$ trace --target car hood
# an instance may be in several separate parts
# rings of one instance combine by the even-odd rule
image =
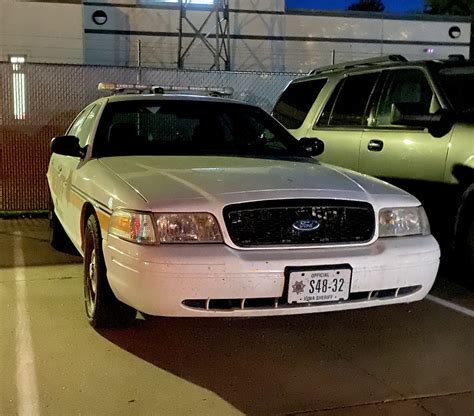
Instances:
[[[383,195],[390,200],[408,196],[405,192],[376,179],[341,168],[319,163],[315,160],[299,158],[282,160],[273,158],[200,156],[128,156],[103,158],[100,162],[137,192],[147,204],[147,209],[158,210],[169,209],[178,210],[194,210],[203,209],[211,203],[221,207],[229,203],[244,202],[266,199],[303,198],[318,198],[347,199],[372,202],[375,195]]]

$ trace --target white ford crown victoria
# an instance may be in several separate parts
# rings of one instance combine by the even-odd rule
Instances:
[[[52,140],[52,154],[47,175],[52,199],[52,245],[60,249],[69,238],[84,257],[84,292],[87,317],[94,328],[127,323],[135,318],[136,310],[152,315],[175,316],[260,316],[334,311],[417,301],[426,296],[434,281],[439,263],[439,246],[431,234],[425,213],[418,200],[401,190],[373,178],[340,168],[322,164],[312,157],[322,152],[321,143],[317,139],[297,141],[276,121],[261,109],[236,101],[220,98],[162,94],[162,89],[156,94],[124,94],[101,98],[88,106],[79,114],[65,135]]]

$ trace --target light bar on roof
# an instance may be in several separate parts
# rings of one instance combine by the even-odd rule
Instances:
[[[151,91],[152,86],[148,85],[132,84],[126,84],[108,83],[100,82],[98,85],[98,91],[107,91],[115,93],[120,92],[128,91],[137,93],[142,92]]]
[[[197,93],[222,96],[230,96],[234,93],[233,88],[229,87],[189,86],[168,86],[152,85],[130,84],[104,83],[102,82],[98,84],[98,91],[106,91],[114,93],[121,93],[125,92],[134,93],[150,93],[154,94],[177,93]]]

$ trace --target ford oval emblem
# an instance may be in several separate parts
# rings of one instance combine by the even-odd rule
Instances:
[[[312,231],[316,230],[320,227],[320,223],[316,220],[312,219],[301,219],[303,220],[298,220],[293,223],[292,226],[295,230],[302,231]]]

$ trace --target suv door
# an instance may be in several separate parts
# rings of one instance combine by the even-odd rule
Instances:
[[[392,103],[407,103],[416,104],[422,113],[434,113],[441,108],[439,101],[424,71],[416,68],[386,70],[384,86],[379,100],[372,108],[373,114],[370,118],[369,127],[362,135],[359,171],[381,178],[407,180],[420,180],[434,182],[442,182],[451,132],[440,138],[433,137],[424,127],[410,127],[391,124]]]
[[[321,113],[317,116],[317,120],[304,136],[322,139],[325,144],[324,153],[317,159],[325,162],[346,167],[355,170],[359,168],[359,159],[360,143],[363,131],[367,124],[369,104],[380,75],[377,71],[363,74],[351,75],[341,80],[334,90]]]

